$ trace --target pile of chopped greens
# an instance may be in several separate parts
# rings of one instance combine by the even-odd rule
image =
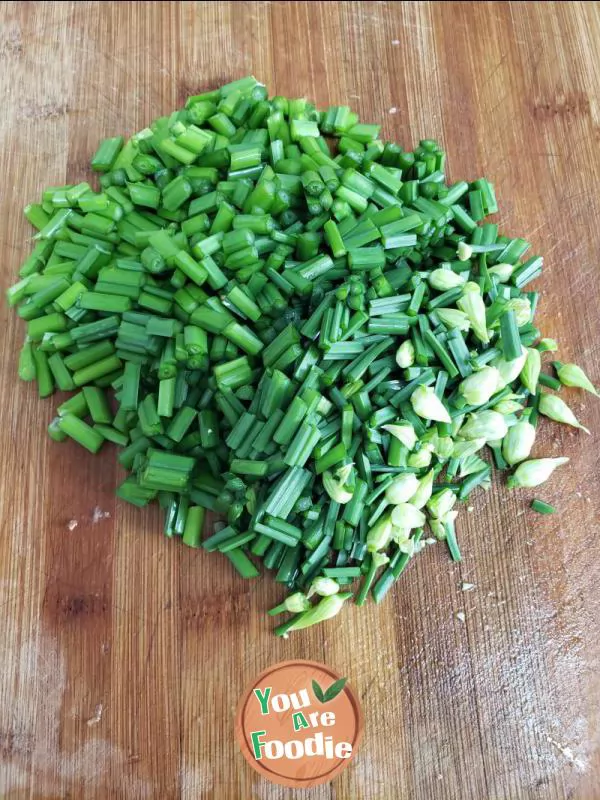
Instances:
[[[28,327],[18,369],[23,380],[36,380],[42,398],[58,390],[75,393],[59,405],[48,432],[56,442],[70,437],[94,454],[108,441],[119,446],[118,462],[130,473],[117,490],[118,497],[142,507],[156,499],[165,512],[165,535],[223,554],[245,578],[269,569],[290,594],[272,613],[294,614],[275,630],[280,636],[334,616],[356,588],[355,603],[362,605],[370,592],[378,604],[426,541],[444,540],[455,562],[461,558],[455,530],[456,502],[490,486],[493,470],[509,470],[508,487],[536,487],[567,458],[530,458],[540,416],[582,428],[557,391],[564,385],[596,390],[579,367],[554,361],[550,371],[542,371],[542,354],[557,349],[533,324],[539,294],[528,287],[542,272],[542,257],[527,257],[528,242],[503,235],[486,217],[498,211],[493,185],[485,179],[446,184],[445,155],[434,140],[423,140],[413,152],[379,138],[380,125],[362,123],[347,105],[319,111],[304,99],[268,98],[266,88],[251,76],[188,99],[185,108],[159,119],[129,139],[104,139],[91,163],[100,176],[99,192],[84,183],[49,188],[24,213],[37,230],[35,246],[7,297]],[[206,509],[226,517],[207,538],[201,538]],[[535,510],[551,514],[552,506],[534,499]]]

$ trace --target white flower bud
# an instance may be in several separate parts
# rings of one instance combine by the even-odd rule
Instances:
[[[542,338],[539,343],[538,346],[541,352],[556,352],[558,349],[558,345],[555,339],[549,338]]]
[[[466,415],[464,412],[455,416],[452,421],[450,433],[451,436],[454,437],[458,436],[458,433],[465,419]]]
[[[511,466],[528,458],[530,454],[535,440],[536,432],[535,428],[526,420],[521,420],[509,429],[502,443],[502,454],[507,463]]]
[[[480,471],[486,466],[486,462],[483,459],[476,455],[472,455],[468,457],[461,459],[460,463],[459,474],[460,477],[464,477]]]
[[[438,519],[443,519],[448,512],[451,511],[457,499],[456,493],[455,495],[450,489],[446,488],[435,494],[427,503],[427,509],[432,516]]]
[[[572,363],[562,364],[559,361],[554,363],[558,377],[562,384],[569,387],[581,388],[595,395],[600,397],[600,395],[583,370],[578,366]]]
[[[507,361],[501,357],[494,359],[491,363],[498,371],[500,375],[500,381],[497,389],[500,390],[517,379],[521,372],[527,357],[527,350],[522,347],[521,355],[511,361]]]
[[[566,403],[562,399],[555,395],[544,393],[540,396],[539,407],[539,412],[544,415],[555,421],[570,425],[583,430],[588,434],[591,432],[579,422],[575,415]]]
[[[322,476],[323,485],[330,498],[341,504],[346,504],[352,499],[353,493],[346,488],[343,481],[338,480],[330,471],[325,471]]]
[[[308,609],[311,605],[308,600],[308,597],[301,592],[297,592],[285,598],[283,605],[285,606],[285,610],[291,613],[300,613]]]
[[[378,569],[388,563],[390,559],[385,553],[373,552],[371,555],[371,563],[374,569]]]
[[[311,583],[310,588],[307,594],[307,597],[311,597],[315,593],[321,596],[330,596],[339,592],[340,588],[339,584],[333,579],[328,577],[320,576],[313,579]]]
[[[457,301],[457,307],[466,314],[471,324],[474,334],[481,342],[486,343],[489,341],[489,336],[486,323],[486,307],[480,292],[479,287],[476,283],[470,282],[464,286],[462,297]]]
[[[337,481],[342,484],[346,484],[349,480],[354,470],[354,462],[347,464],[340,467],[336,470],[334,474]]]
[[[486,410],[474,414],[470,414],[467,420],[463,425],[460,431],[460,436],[467,439],[478,439],[483,438],[487,441],[492,441],[498,439],[502,439],[507,433],[508,427],[504,416],[496,411]]]
[[[292,624],[287,631],[300,630],[332,618],[339,613],[345,601],[353,594],[349,592],[340,593],[324,598],[316,605],[311,607],[306,611],[296,620]]]
[[[460,261],[468,261],[472,257],[473,251],[471,246],[467,243],[463,241],[459,241],[457,248],[457,256]]]
[[[428,277],[429,284],[438,291],[443,292],[456,288],[461,287],[465,284],[466,279],[460,274],[453,272],[451,269],[437,268],[430,273]]]
[[[459,441],[455,442],[451,456],[453,458],[466,458],[475,454],[486,444],[486,438],[475,438],[468,441]]]
[[[444,524],[441,520],[433,518],[429,518],[429,525],[436,539],[443,541],[446,537],[446,532]]]
[[[398,422],[391,425],[382,425],[381,427],[411,451],[417,442],[417,435],[412,425],[408,422]]]
[[[392,532],[392,523],[389,515],[385,515],[376,522],[372,528],[368,531],[366,541],[368,552],[374,552],[384,549],[388,544],[391,538]]]
[[[399,503],[392,511],[391,517],[394,527],[409,529],[420,527],[425,524],[426,518],[422,511],[416,508],[411,503]]]
[[[415,493],[420,482],[414,473],[404,473],[396,476],[387,488],[385,492],[385,498],[387,502],[393,505],[407,502]]]
[[[407,541],[410,537],[411,532],[411,528],[393,526],[392,533],[392,539],[396,544],[400,545]]]
[[[485,366],[480,370],[472,374],[464,379],[459,386],[459,391],[465,399],[469,405],[473,405],[477,406],[485,404],[492,396],[495,393],[500,377],[498,370],[494,367],[489,366]]]
[[[448,436],[442,436],[436,435],[435,439],[432,440],[433,452],[439,458],[444,460],[450,458],[454,446],[454,442],[452,438]]]
[[[447,410],[435,393],[432,387],[422,385],[417,387],[411,396],[411,404],[416,414],[425,419],[451,423],[451,418]]]
[[[523,409],[523,405],[515,400],[507,398],[497,403],[492,409],[504,415],[510,415],[518,412]]]
[[[402,443],[406,447],[410,450],[413,449],[417,441],[417,436],[412,425],[408,422],[403,422],[399,423],[382,425],[382,428],[388,432]]]
[[[539,376],[541,369],[541,354],[536,348],[527,348],[527,356],[523,368],[520,375],[520,379],[522,383],[532,394],[536,392]]]
[[[436,313],[441,322],[449,329],[457,329],[466,333],[470,328],[470,323],[469,319],[465,313],[457,309],[447,308],[436,308]]]
[[[514,488],[525,487],[530,488],[538,486],[546,481],[557,467],[568,462],[570,458],[564,457],[557,458],[545,458],[526,461],[520,464],[513,475],[508,478],[508,488]]]
[[[396,363],[401,368],[407,368],[413,365],[415,360],[415,351],[413,343],[409,338],[398,347],[396,354]]]
[[[515,320],[517,327],[521,327],[529,323],[531,318],[531,305],[529,299],[526,297],[519,297],[515,298],[512,298],[506,303],[505,310],[512,310],[515,316]]]
[[[506,283],[510,278],[514,270],[514,265],[509,264],[505,263],[501,263],[493,266],[488,269],[488,271],[491,275],[496,276],[501,283]]]
[[[410,454],[407,460],[407,464],[409,467],[419,469],[428,467],[432,460],[432,452],[433,448],[431,444],[422,446],[420,450]]]
[[[434,470],[431,470],[419,480],[419,485],[411,500],[411,504],[420,509],[424,507],[430,498],[432,493],[434,476]]]

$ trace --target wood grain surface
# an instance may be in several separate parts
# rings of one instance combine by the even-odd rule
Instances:
[[[0,796],[4,798],[284,800],[437,800],[600,799],[599,436],[543,425],[535,453],[570,456],[572,463],[536,493],[496,488],[476,497],[473,512],[459,518],[464,563],[453,566],[443,545],[426,549],[381,607],[349,608],[338,621],[278,641],[264,612],[281,594],[272,581],[243,582],[220,556],[189,550],[163,537],[157,510],[141,512],[114,499],[119,472],[111,449],[94,459],[71,444],[50,443],[44,432],[56,402],[38,400],[33,387],[16,381],[16,361],[24,325],[1,304],[0,488]],[[197,91],[254,72],[273,92],[312,98],[320,105],[350,101],[367,121],[383,120],[385,134],[409,145],[426,135],[439,138],[448,152],[451,179],[485,175],[495,182],[500,205],[498,221],[509,234],[526,236],[546,259],[539,319],[545,334],[560,339],[562,360],[576,360],[600,383],[600,225],[599,90],[600,6],[596,2],[273,3],[4,2],[0,4],[0,203],[1,289],[7,288],[30,247],[31,229],[20,212],[45,186],[89,178],[88,163],[99,137],[138,130]],[[363,698],[365,737],[356,761],[330,785],[302,793],[270,785],[251,772],[233,738],[234,710],[245,684],[277,661],[298,657],[321,661],[349,676]],[[571,390],[566,395],[586,425],[600,431],[600,401]],[[533,494],[556,503],[562,513],[544,518],[527,509]]]

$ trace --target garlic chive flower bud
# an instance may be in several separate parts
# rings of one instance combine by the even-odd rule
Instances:
[[[338,614],[343,606],[345,601],[353,595],[349,592],[345,592],[325,597],[316,605],[306,611],[286,629],[287,631],[300,630],[332,618]]]
[[[512,466],[518,462],[526,460],[530,454],[535,440],[536,432],[535,428],[526,420],[521,420],[512,426],[508,431],[502,442],[502,454],[507,463]]]
[[[566,403],[562,399],[555,395],[544,393],[540,396],[539,405],[539,412],[544,415],[555,421],[570,425],[580,429],[589,434],[591,432],[579,422],[575,415]]]
[[[388,563],[390,559],[385,553],[373,552],[371,556],[371,563],[375,570],[376,570]]]
[[[489,274],[497,277],[500,283],[506,283],[510,278],[514,270],[514,265],[506,263],[501,263],[493,266],[488,269]]]
[[[432,452],[433,448],[431,444],[426,444],[419,450],[410,454],[407,460],[407,465],[412,468],[420,469],[428,467],[431,463],[432,459]]]
[[[302,592],[296,592],[285,599],[284,603],[287,611],[294,613],[298,613],[306,610],[311,606],[307,598]]]
[[[376,522],[372,528],[368,531],[366,541],[368,552],[375,552],[384,549],[388,544],[392,535],[392,523],[389,515],[385,515]]]
[[[501,357],[494,359],[491,363],[498,371],[501,379],[498,387],[498,391],[518,378],[524,366],[527,356],[527,350],[522,347],[521,355],[511,361],[507,361]]]
[[[419,480],[414,473],[406,473],[396,476],[387,488],[385,492],[385,498],[387,502],[394,505],[407,502],[415,493],[419,485]]]
[[[396,544],[400,546],[409,540],[411,532],[411,528],[405,527],[393,526],[392,531],[392,539]]]
[[[413,449],[417,441],[417,436],[412,425],[407,422],[400,422],[402,423],[386,424],[381,427],[388,432],[402,443],[406,447],[410,450]]]
[[[469,405],[473,405],[477,406],[485,404],[492,396],[495,392],[501,375],[495,367],[485,366],[480,370],[472,374],[463,380],[459,386],[459,391],[465,399]]]
[[[428,521],[429,525],[435,537],[439,540],[443,540],[447,538],[446,524],[452,524],[458,515],[458,511],[454,510],[449,510],[442,516],[438,518],[429,517]]]
[[[335,472],[335,477],[338,482],[342,484],[347,484],[351,477],[354,470],[354,463],[350,463],[342,466],[338,468]]]
[[[457,499],[457,496],[450,489],[446,488],[434,494],[427,504],[427,509],[432,516],[438,519],[443,519],[449,511],[451,511]]]
[[[486,309],[485,304],[481,296],[479,286],[473,282],[467,282],[464,287],[462,296],[458,299],[457,304],[458,308],[466,314],[471,324],[474,334],[482,343],[489,343],[489,336],[486,323]]]
[[[395,506],[391,514],[391,518],[393,526],[408,529],[419,527],[425,524],[426,518],[422,511],[419,510],[409,503],[400,503]]]
[[[434,475],[434,470],[429,470],[426,475],[419,480],[419,485],[411,500],[411,504],[418,509],[420,509],[424,507],[430,498],[432,494]]]
[[[297,592],[290,595],[279,605],[269,610],[269,615],[273,616],[285,612],[296,613],[300,613],[305,611],[311,607],[308,597],[301,592]]]
[[[466,458],[461,459],[460,463],[459,474],[460,477],[464,477],[478,472],[486,466],[486,462],[477,455],[473,455]]]
[[[523,405],[515,400],[506,398],[497,403],[493,408],[493,410],[504,415],[510,415],[518,412],[523,409]]]
[[[570,458],[564,457],[557,458],[545,458],[526,461],[520,464],[513,475],[508,478],[508,488],[514,488],[525,487],[530,488],[535,487],[545,482],[556,468],[568,462]]]
[[[556,352],[558,349],[558,345],[555,339],[549,338],[542,338],[538,344],[538,349],[542,352]]]
[[[450,430],[450,436],[454,437],[458,436],[459,431],[466,417],[466,413],[462,413],[456,415],[453,419]]]
[[[453,439],[448,436],[442,436],[436,435],[434,439],[431,442],[434,454],[440,459],[445,460],[451,457],[451,455],[454,445]]]
[[[334,579],[323,576],[319,576],[314,578],[307,593],[307,597],[311,597],[313,594],[317,594],[321,596],[330,596],[339,592],[340,588],[339,584]]]
[[[444,524],[440,519],[430,518],[428,521],[433,534],[438,541],[443,541],[446,537],[446,530]]]
[[[438,291],[443,292],[456,288],[461,287],[465,284],[466,279],[461,275],[454,272],[451,269],[437,268],[428,275],[428,279],[430,286]]]
[[[529,299],[526,297],[516,297],[518,298],[513,298],[508,301],[505,306],[505,310],[512,310],[515,315],[515,321],[518,327],[521,327],[529,323],[531,318],[531,305]]]
[[[473,455],[479,451],[486,443],[486,439],[481,437],[477,438],[477,437],[467,441],[459,441],[455,442],[451,456],[453,458],[463,459]]]
[[[415,349],[413,343],[409,338],[398,347],[396,354],[396,363],[401,368],[407,368],[413,365],[415,360]]]
[[[449,329],[457,329],[466,333],[470,328],[470,322],[468,317],[464,312],[457,309],[447,308],[439,308],[435,310],[440,321]]]
[[[486,410],[474,414],[470,414],[460,430],[460,436],[467,439],[474,439],[485,438],[488,442],[493,440],[502,439],[507,433],[508,427],[504,416],[496,411]]]
[[[325,471],[322,476],[323,486],[331,499],[341,504],[346,504],[352,499],[353,493],[346,488],[343,482],[339,480],[329,471]]]
[[[570,387],[581,388],[599,397],[600,395],[583,370],[578,366],[572,363],[563,364],[557,361],[553,363],[560,381],[565,386]]]
[[[523,385],[533,394],[536,392],[539,376],[541,369],[541,354],[536,348],[527,348],[527,356],[523,368],[520,375],[520,379]]]
[[[411,404],[416,414],[425,419],[449,423],[451,422],[451,418],[447,410],[435,393],[432,387],[422,385],[417,387],[411,396]]]
[[[457,248],[457,255],[459,260],[464,262],[469,260],[472,256],[473,252],[472,247],[464,241],[459,241]]]

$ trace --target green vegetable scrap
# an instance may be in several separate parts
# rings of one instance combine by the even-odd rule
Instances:
[[[543,501],[538,499],[534,499],[531,503],[531,508],[535,511],[541,514],[546,515],[555,513],[556,510],[555,507]]]
[[[184,108],[157,120],[127,140],[119,136],[102,141],[91,162],[101,185],[97,192],[87,183],[50,187],[24,212],[36,230],[34,248],[6,296],[28,327],[17,370],[24,381],[36,380],[42,398],[57,389],[75,393],[59,405],[48,434],[57,442],[70,438],[94,454],[108,441],[119,446],[119,462],[129,473],[116,494],[139,507],[157,500],[165,513],[165,535],[225,556],[243,577],[257,577],[260,561],[291,594],[268,613],[292,613],[275,631],[280,636],[334,617],[353,593],[339,589],[360,580],[355,602],[361,606],[370,594],[379,603],[422,546],[425,525],[447,543],[452,559],[461,559],[455,528],[456,502],[491,484],[491,467],[481,455],[487,444],[498,469],[514,469],[508,486],[538,486],[567,458],[529,458],[541,416],[582,428],[566,402],[543,390],[576,387],[598,393],[578,366],[553,362],[558,378],[541,370],[543,353],[557,350],[553,339],[541,339],[533,319],[539,295],[528,286],[542,271],[541,257],[527,257],[528,242],[502,234],[487,217],[498,210],[493,184],[484,179],[446,183],[444,152],[428,138],[411,152],[379,138],[379,125],[361,123],[347,105],[318,110],[306,99],[274,97],[252,76],[189,98]],[[201,535],[207,509],[226,517],[206,539]],[[536,499],[532,507],[545,513],[552,508]]]

